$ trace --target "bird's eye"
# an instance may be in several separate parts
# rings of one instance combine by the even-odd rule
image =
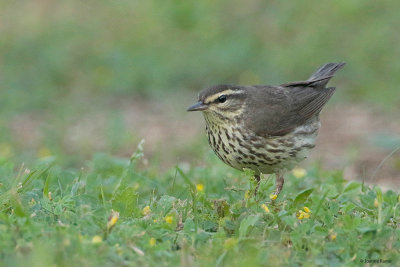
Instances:
[[[227,99],[226,95],[222,95],[218,97],[218,102],[220,103],[224,103],[226,100]]]

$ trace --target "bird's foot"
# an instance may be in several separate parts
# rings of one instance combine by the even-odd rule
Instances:
[[[270,195],[270,199],[273,201],[275,201],[278,197],[283,187],[284,183],[284,177],[282,175],[278,174],[276,174],[277,178],[276,179],[276,189],[274,193]]]

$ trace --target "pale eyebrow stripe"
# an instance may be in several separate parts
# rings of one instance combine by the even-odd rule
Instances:
[[[205,99],[204,103],[210,103],[212,102],[222,95],[231,95],[240,94],[244,92],[241,90],[234,90],[228,89],[210,96]]]

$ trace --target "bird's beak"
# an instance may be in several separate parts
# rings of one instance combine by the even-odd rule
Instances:
[[[200,101],[196,103],[188,108],[187,111],[200,111],[204,110],[208,108],[208,105],[205,104]]]

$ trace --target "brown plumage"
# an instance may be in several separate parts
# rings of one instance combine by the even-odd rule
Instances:
[[[315,146],[315,141],[320,124],[318,115],[323,107],[334,93],[335,87],[326,88],[327,84],[337,70],[341,69],[345,63],[328,63],[320,68],[306,81],[286,83],[279,86],[258,85],[252,86],[218,85],[202,90],[199,95],[199,101],[188,109],[188,111],[203,111],[206,122],[206,129],[210,145],[220,159],[229,165],[237,169],[250,168],[256,172],[257,181],[261,173],[275,173],[277,177],[277,195],[283,186],[283,171],[292,169],[297,163],[306,158],[309,150]]]

